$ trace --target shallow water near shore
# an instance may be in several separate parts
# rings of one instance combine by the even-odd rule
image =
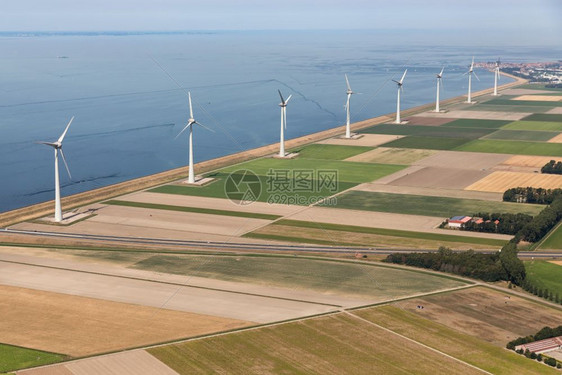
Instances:
[[[0,36],[2,75],[0,79],[0,159],[0,212],[52,199],[54,195],[53,150],[33,142],[57,140],[71,116],[75,119],[64,141],[64,149],[72,174],[72,181],[68,178],[61,161],[61,188],[64,196],[178,167],[187,164],[187,138],[185,134],[175,139],[188,117],[187,97],[184,90],[190,90],[194,100],[195,119],[216,131],[210,132],[202,128],[195,128],[195,158],[197,162],[277,142],[279,138],[279,88],[285,96],[293,95],[288,110],[286,137],[293,138],[342,125],[345,120],[344,104],[346,99],[344,73],[348,74],[353,90],[361,94],[352,97],[352,121],[358,121],[395,111],[397,89],[390,79],[397,79],[408,68],[402,99],[403,110],[434,101],[436,73],[445,65],[443,99],[466,94],[467,78],[463,75],[474,53],[476,61],[493,61],[500,54],[505,61],[553,60],[558,51],[515,48],[508,49],[404,45],[397,47],[377,32],[219,32],[170,35],[110,35]],[[493,86],[493,74],[483,70],[476,70],[481,81],[473,80],[473,92]],[[510,82],[503,76],[500,83]]]

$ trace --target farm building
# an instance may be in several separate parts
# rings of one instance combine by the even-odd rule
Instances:
[[[550,352],[550,351],[562,349],[562,336],[557,336],[559,337],[555,337],[533,342],[520,345],[516,346],[515,349],[516,350],[522,349],[524,351],[528,349],[531,352],[538,354]]]
[[[472,218],[473,217],[467,216],[455,216],[449,219],[448,218],[448,223],[449,227],[454,228],[459,228],[464,224],[468,223]]]

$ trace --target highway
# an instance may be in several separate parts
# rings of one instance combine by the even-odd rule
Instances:
[[[373,247],[337,246],[315,245],[305,245],[297,244],[293,245],[275,244],[245,243],[237,243],[214,241],[179,240],[169,239],[163,239],[140,237],[134,237],[99,235],[74,233],[64,233],[44,231],[36,231],[18,230],[6,228],[0,228],[0,234],[16,234],[58,238],[76,239],[92,241],[109,242],[114,242],[132,245],[136,244],[141,245],[163,245],[184,247],[190,249],[201,249],[231,251],[241,250],[245,251],[268,252],[291,252],[314,253],[355,254],[354,253],[387,255],[392,253],[403,252],[437,252],[437,249],[421,249]],[[562,257],[562,251],[520,251],[518,254],[520,258],[555,258]],[[478,251],[484,253],[492,253],[496,251],[494,249]]]

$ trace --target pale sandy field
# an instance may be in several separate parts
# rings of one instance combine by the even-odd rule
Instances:
[[[65,354],[72,356],[81,356],[171,340],[245,326],[251,323],[244,321],[138,305],[114,302],[91,298],[2,285],[0,289],[0,310],[2,314],[0,321],[0,330],[4,343]]]
[[[491,192],[486,192],[462,190],[455,189],[433,188],[389,185],[379,184],[376,182],[368,183],[361,184],[353,188],[352,190],[380,192],[399,194],[408,194],[429,196],[459,198],[484,200],[495,201],[501,201],[503,194]]]
[[[542,167],[551,160],[562,160],[562,158],[560,157],[536,156],[522,155],[515,155],[506,160],[501,163],[502,165],[513,166],[529,167],[536,168],[540,169]]]
[[[67,363],[59,364],[43,368],[18,371],[18,374],[29,375],[97,375],[101,374],[106,375],[177,375],[177,373],[147,352],[143,350],[134,350],[125,352],[84,359]]]
[[[562,134],[560,134],[548,140],[549,143],[562,143]]]
[[[397,135],[371,134],[363,134],[363,137],[356,139],[334,138],[330,138],[316,143],[321,144],[342,145],[359,146],[364,146],[375,147],[382,144],[404,137],[405,136]]]
[[[362,153],[346,159],[346,161],[375,163],[392,164],[402,164],[409,165],[419,160],[432,155],[438,152],[434,150],[416,149],[390,148],[380,147],[373,150]]]
[[[556,107],[551,109],[546,112],[548,114],[562,114],[562,107]]]
[[[555,102],[562,101],[562,96],[548,95],[522,95],[511,99],[514,100],[535,101],[550,101]]]
[[[461,170],[487,170],[492,168],[510,158],[511,155],[469,152],[455,151],[440,151],[435,154],[416,162],[415,164],[424,166],[433,167],[453,168]]]
[[[524,187],[539,187],[547,189],[558,188],[562,188],[562,175],[543,174],[502,171],[497,171],[466,187],[467,190],[471,190],[495,192],[503,192],[510,188],[523,186]]]
[[[505,120],[516,121],[520,120],[525,117],[529,116],[532,113],[517,113],[498,111],[455,110],[451,110],[445,114],[441,114],[432,112],[425,112],[416,116],[431,117],[436,117],[445,116],[449,118],[464,119],[478,119],[501,120]]]
[[[392,185],[431,188],[458,189],[463,189],[488,175],[492,171],[470,170],[457,169],[453,167],[449,168],[435,167],[421,167],[422,169],[406,175],[391,182]]]

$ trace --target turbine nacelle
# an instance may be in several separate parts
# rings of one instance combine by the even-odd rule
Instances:
[[[278,92],[281,99],[281,103],[279,103],[279,106],[282,107],[286,107],[288,103],[292,96],[292,94],[288,96],[289,97],[285,100],[282,95],[279,89]]]

